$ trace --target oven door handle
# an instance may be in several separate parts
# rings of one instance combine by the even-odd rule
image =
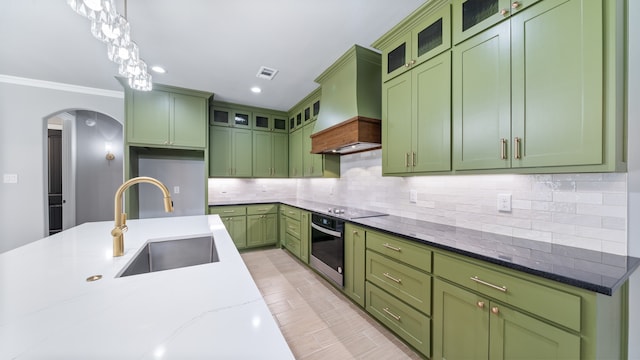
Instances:
[[[313,223],[311,223],[311,227],[321,232],[332,236],[341,238],[343,233],[335,231],[323,228]]]

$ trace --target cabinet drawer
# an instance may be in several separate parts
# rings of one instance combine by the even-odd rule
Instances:
[[[291,235],[299,239],[300,239],[301,235],[301,225],[299,220],[297,220],[290,218],[285,218],[286,233]]]
[[[475,264],[440,254],[434,254],[434,274],[477,292],[545,318],[549,320],[567,327],[576,331],[580,331],[581,305],[581,298],[576,295],[535,283]]]
[[[431,307],[431,276],[427,274],[378,254],[367,249],[366,254],[366,279],[386,291],[392,294],[425,314],[429,315]]]
[[[284,211],[285,216],[298,220],[300,220],[301,216],[301,210],[289,206],[283,205]]]
[[[366,239],[366,248],[385,255],[413,266],[424,271],[431,272],[432,252],[425,247],[417,244],[413,244],[408,241],[393,237],[374,232],[367,232]]]
[[[291,235],[292,234],[287,233],[285,236],[285,247],[293,254],[297,257],[300,258],[301,255],[300,250],[300,240]]]
[[[257,215],[271,213],[277,213],[277,204],[264,204],[262,205],[251,205],[246,207],[247,209],[247,215]]]
[[[246,215],[246,206],[216,206],[212,207],[209,207],[209,214],[216,214],[222,216],[227,216]]]
[[[367,281],[366,286],[366,310],[373,316],[392,330],[399,336],[409,343],[426,356],[430,356],[431,322],[430,318],[419,312]]]

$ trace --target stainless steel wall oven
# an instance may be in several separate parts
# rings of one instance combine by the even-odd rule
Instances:
[[[343,270],[344,268],[344,221],[335,218],[313,213],[311,220],[311,244],[310,265],[315,269],[323,274],[340,286],[344,286]]]

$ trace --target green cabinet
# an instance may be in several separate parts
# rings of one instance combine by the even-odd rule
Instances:
[[[209,214],[215,214],[219,215],[227,230],[239,250],[248,248],[265,246],[277,244],[279,239],[278,232],[278,204],[261,204],[259,205],[237,206],[214,206],[209,208]]]
[[[451,52],[446,52],[383,84],[382,110],[383,124],[382,139],[383,143],[382,166],[384,174],[418,173],[451,170],[451,100],[450,89],[451,67]]]
[[[580,359],[580,336],[539,320],[522,312],[503,304],[478,295],[455,285],[436,279],[434,285],[433,347],[434,359]]]
[[[264,113],[258,113],[254,112],[252,116],[252,127],[254,130],[265,131],[277,132],[284,133],[288,133],[287,120],[285,116],[282,116]]]
[[[450,5],[446,4],[438,9],[434,12],[428,12],[420,18],[411,21],[410,28],[389,43],[384,45],[382,49],[382,81],[385,82],[395,77],[450,48],[451,46],[451,14]]]
[[[323,162],[325,155],[321,154],[315,154],[311,153],[312,146],[311,137],[315,126],[315,122],[310,122],[302,127],[302,145],[303,169],[302,173],[303,177],[323,177],[324,171]]]
[[[289,173],[289,160],[289,151],[288,144],[289,138],[288,134],[259,131],[253,131],[253,177],[287,177]]]
[[[303,157],[302,146],[303,134],[302,129],[298,129],[290,133],[289,138],[289,177],[293,178],[302,177],[303,171]]]
[[[234,243],[238,249],[243,249],[247,247],[247,239],[246,232],[247,228],[246,207],[244,206],[218,206],[218,207],[209,207],[209,214],[215,214],[219,215]]]
[[[602,2],[589,0],[547,0],[518,12],[509,19],[454,47],[453,97],[454,129],[454,169],[468,170],[599,165],[604,162],[603,69],[603,29]]]
[[[209,165],[209,177],[252,177],[252,134],[251,130],[216,126],[210,126],[209,147],[210,156]]]
[[[345,251],[344,256],[345,275],[344,276],[344,292],[355,302],[364,308],[365,306],[365,255],[366,243],[365,245],[366,232],[364,228],[347,223],[344,230]]]
[[[277,244],[278,234],[277,229],[278,223],[276,214],[270,213],[272,214],[252,215],[247,215],[247,247],[254,247]]]
[[[286,205],[281,205],[281,216],[284,216],[284,220],[280,223],[285,226],[284,235],[284,239],[281,239],[283,245],[288,251],[307,264],[309,263],[310,243],[310,213],[306,211]]]
[[[456,44],[506,19],[540,0],[453,0],[453,37]]]
[[[131,145],[150,145],[156,147],[183,148],[193,148],[202,149],[207,147],[206,127],[208,115],[207,110],[207,101],[208,94],[191,95],[183,93],[159,90],[154,90],[149,92],[127,91],[126,95],[127,119],[126,123],[127,143]]]
[[[217,106],[212,106],[210,112],[211,112],[210,119],[210,125],[218,126],[242,128],[247,129],[251,129],[251,122],[252,112],[242,109],[236,109]]]

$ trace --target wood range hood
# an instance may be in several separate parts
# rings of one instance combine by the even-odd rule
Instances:
[[[381,55],[374,51],[355,45],[315,80],[321,85],[321,106],[311,139],[312,147],[311,152],[317,154],[337,154],[342,155],[381,148]]]

